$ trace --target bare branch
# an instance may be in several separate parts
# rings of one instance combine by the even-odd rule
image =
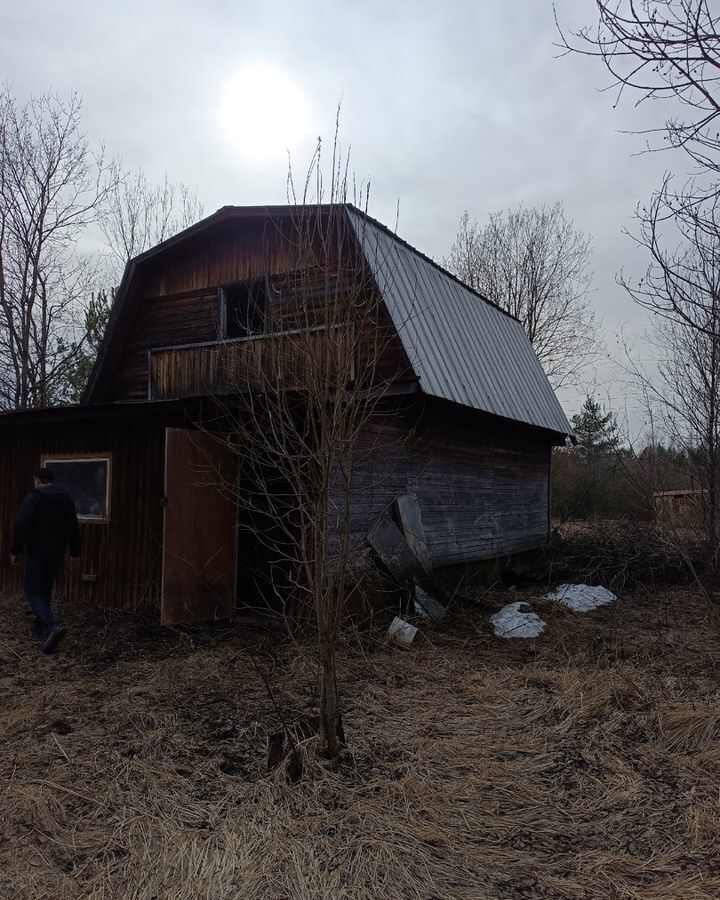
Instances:
[[[594,29],[586,27],[567,34],[555,17],[562,50],[601,59],[611,77],[610,89],[616,92],[616,106],[626,92],[634,93],[636,106],[648,101],[672,101],[687,112],[686,117],[671,115],[666,117],[663,126],[650,131],[664,136],[664,142],[650,149],[681,149],[688,155],[696,168],[694,175],[698,180],[693,189],[697,199],[716,196],[720,159],[720,139],[718,128],[720,113],[720,14],[708,0],[596,0],[598,23]]]
[[[471,220],[467,211],[462,217],[456,238],[445,264],[449,270],[472,288],[520,320],[548,376],[556,387],[573,380],[598,352],[595,317],[587,298],[592,278],[589,265],[591,251],[590,240],[566,219],[561,204],[550,207],[528,208],[521,207],[502,213],[493,214],[485,227]]]
[[[203,215],[203,207],[196,194],[182,182],[171,182],[166,174],[162,183],[158,185],[151,184],[143,170],[124,171],[117,160],[113,165],[112,190],[108,192],[100,208],[99,222],[115,265],[114,279],[117,284],[128,261],[201,219]]]
[[[33,98],[23,107],[19,107],[7,86],[0,91],[0,408],[23,408],[48,405],[64,399],[64,374],[72,360],[85,305],[95,273],[94,261],[79,254],[75,246],[83,229],[95,219],[96,210],[113,186],[102,154],[93,154],[80,128],[81,99],[73,93],[66,102],[51,93]]]

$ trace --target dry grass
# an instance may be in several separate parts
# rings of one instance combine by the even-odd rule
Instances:
[[[692,592],[629,598],[584,617],[540,603],[549,631],[536,641],[501,642],[488,631],[487,615],[510,597],[486,596],[483,610],[458,611],[405,653],[386,646],[380,635],[347,636],[340,661],[349,750],[337,768],[313,757],[312,741],[305,742],[306,774],[297,786],[266,770],[266,736],[279,725],[257,665],[270,683],[278,705],[293,719],[311,710],[315,673],[306,648],[285,642],[282,628],[248,619],[226,630],[167,630],[116,615],[109,619],[81,610],[64,610],[72,630],[57,656],[45,658],[26,639],[27,623],[17,599],[0,598],[0,898],[131,900],[367,898],[441,900],[461,898],[720,898],[720,690],[716,665],[719,647]]]

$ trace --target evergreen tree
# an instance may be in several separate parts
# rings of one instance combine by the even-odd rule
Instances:
[[[78,403],[84,391],[109,319],[114,293],[114,288],[110,295],[104,290],[93,293],[84,313],[83,334],[79,340],[59,349],[72,359],[72,363],[64,373],[57,401],[63,403]]]
[[[579,413],[571,416],[571,422],[577,443],[575,451],[585,462],[590,463],[597,461],[614,453],[618,450],[620,442],[617,430],[617,422],[615,414],[611,412],[605,412],[599,401],[592,396],[588,394]]]

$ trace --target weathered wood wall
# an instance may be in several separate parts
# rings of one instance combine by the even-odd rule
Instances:
[[[527,427],[506,425],[490,416],[446,413],[440,404],[422,406],[422,401],[406,400],[402,409],[389,410],[366,426],[356,458],[351,519],[352,541],[362,547],[369,530],[401,494],[417,493],[432,561],[435,567],[491,559],[544,545],[548,536],[550,440],[546,434]],[[161,403],[116,412],[118,408],[61,410],[20,416],[17,426],[0,428],[0,590],[21,591],[21,570],[9,566],[10,540],[16,510],[43,455],[112,454],[110,522],[83,525],[81,566],[62,575],[57,588],[69,601],[94,606],[159,609],[162,552],[165,428],[169,425],[185,426],[201,417],[196,409],[191,417],[184,405]],[[339,516],[342,506],[339,494],[334,501],[334,514]],[[81,580],[81,574],[96,576],[94,581]],[[221,423],[208,409],[208,419]]]
[[[411,418],[379,419],[366,427],[355,470],[351,526],[353,545],[360,547],[373,523],[390,509],[396,497],[409,493],[417,494],[433,565],[438,567],[496,558],[543,546],[549,537],[549,474],[551,445],[546,436],[532,429],[512,428],[487,420],[479,423],[469,416],[464,423],[425,413],[413,430]],[[338,496],[335,507],[342,509]]]
[[[397,337],[386,332],[377,334],[377,340],[368,339],[356,342],[350,328],[341,327],[332,329],[318,329],[252,337],[191,347],[165,348],[150,351],[148,363],[149,400],[164,400],[205,395],[212,396],[245,389],[248,383],[275,390],[279,384],[288,389],[305,387],[334,373],[346,379],[362,368],[374,384],[389,384],[400,377],[409,375]]]
[[[165,423],[153,418],[133,419],[119,418],[60,421],[56,415],[52,420],[34,424],[30,421],[20,427],[2,427],[0,447],[0,589],[14,592],[22,589],[22,569],[9,565],[11,535],[16,511],[25,493],[32,488],[32,470],[38,467],[43,454],[74,455],[81,453],[111,454],[110,522],[106,523],[81,524],[81,558],[79,567],[71,571],[66,566],[55,588],[69,603],[78,602],[84,605],[132,608],[156,608],[158,604],[162,551],[162,511]],[[81,580],[83,574],[97,577],[95,581]]]
[[[221,349],[187,348],[188,344],[206,344],[224,339],[220,289],[225,284],[256,278],[274,279],[280,290],[274,292],[270,326],[276,331],[309,328],[324,324],[339,325],[343,323],[342,309],[327,309],[327,301],[334,291],[333,282],[318,265],[299,273],[297,237],[261,221],[228,221],[214,232],[183,243],[182,256],[171,250],[146,263],[138,274],[125,302],[131,321],[125,321],[126,334],[118,334],[119,346],[112,348],[117,358],[114,373],[99,399],[115,402],[198,395],[215,388]],[[399,338],[388,335],[389,320],[380,321],[381,348],[375,361],[381,377],[410,372]],[[365,273],[357,273],[353,281],[338,285],[339,297],[362,286],[371,290]],[[231,341],[230,345],[253,343],[247,354],[255,353],[257,339]],[[337,264],[331,256],[324,263],[331,268]],[[373,349],[366,341],[365,356]]]

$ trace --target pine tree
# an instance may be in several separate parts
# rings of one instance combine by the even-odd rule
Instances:
[[[114,299],[114,289],[109,297],[107,291],[101,290],[93,294],[84,312],[83,333],[80,339],[61,349],[72,361],[63,376],[57,401],[68,403],[78,403],[82,397],[109,319],[112,303]]]
[[[620,443],[617,428],[616,416],[611,412],[605,412],[599,401],[592,396],[588,394],[579,413],[572,416],[571,422],[577,443],[575,451],[586,463],[593,463],[617,451]]]

